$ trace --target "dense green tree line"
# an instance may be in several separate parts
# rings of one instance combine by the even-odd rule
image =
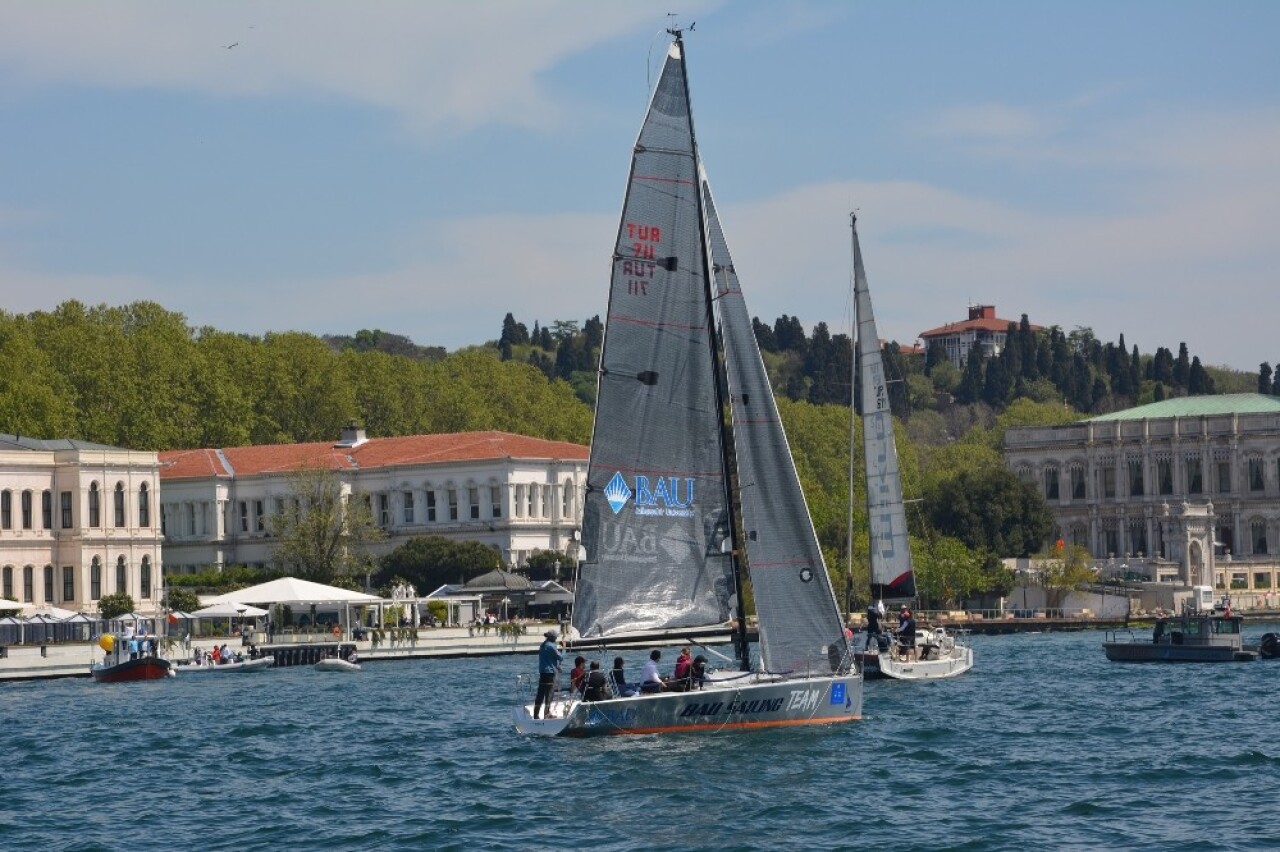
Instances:
[[[564,380],[552,379],[526,363],[501,361],[491,347],[476,347],[445,356],[417,347],[392,355],[376,346],[382,332],[362,332],[339,346],[311,334],[288,332],[251,336],[189,326],[183,316],[148,301],[120,307],[94,306],[68,301],[51,311],[25,315],[0,312],[0,430],[38,437],[67,437],[144,450],[334,440],[349,421],[360,422],[372,437],[492,429],[585,443],[589,440],[591,413]]]

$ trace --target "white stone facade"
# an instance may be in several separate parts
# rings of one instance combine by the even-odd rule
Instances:
[[[1006,433],[1005,460],[1009,468],[1044,494],[1056,524],[1055,536],[1068,543],[1086,546],[1094,556],[1115,565],[1140,569],[1156,579],[1248,589],[1275,589],[1280,548],[1280,415],[1269,413],[1232,413],[1201,416],[1098,420],[1064,426],[1013,428]]]
[[[498,549],[507,568],[519,567],[533,550],[569,550],[579,526],[586,478],[586,447],[576,447],[565,458],[509,456],[380,464],[366,462],[335,472],[348,499],[367,499],[375,521],[388,537],[372,547],[375,555],[388,553],[411,537],[431,535],[476,542]],[[291,468],[199,476],[163,476],[164,556],[171,572],[187,573],[233,565],[268,566],[273,564],[269,517],[283,511],[290,496]],[[391,439],[361,439],[357,446]],[[419,436],[424,442],[438,436]]]
[[[94,613],[102,596],[124,592],[132,597],[139,612],[153,614],[160,604],[162,570],[159,513],[159,463],[157,454],[64,440],[41,440],[0,434],[0,595],[20,601]]]

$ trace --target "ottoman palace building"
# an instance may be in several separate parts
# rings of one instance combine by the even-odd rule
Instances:
[[[1129,572],[1144,573],[1151,579],[1269,592],[1277,589],[1280,542],[1280,397],[1252,394],[1233,394],[1165,400],[1063,426],[1011,428],[1006,434],[1005,459],[1009,468],[1043,493],[1053,514],[1058,539],[1087,547],[1096,559],[1120,561]]]

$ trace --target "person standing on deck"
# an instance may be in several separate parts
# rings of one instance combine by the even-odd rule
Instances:
[[[881,634],[880,619],[883,613],[881,611],[883,604],[882,601],[879,608],[873,604],[868,606],[866,614],[866,634],[864,646],[864,651],[869,649],[874,641],[877,643],[877,648],[879,648],[879,638]]]
[[[549,629],[544,634],[545,640],[539,648],[539,681],[533,709],[533,718],[538,719],[542,707],[545,702],[549,718],[551,710],[551,700],[563,655],[556,643],[559,634],[556,629]]]

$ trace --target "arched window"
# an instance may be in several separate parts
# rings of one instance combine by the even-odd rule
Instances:
[[[149,484],[144,482],[140,485],[138,502],[139,522],[139,526],[143,528],[150,527]]]
[[[91,599],[95,601],[100,600],[102,596],[102,565],[98,556],[93,556],[91,564]]]
[[[1045,489],[1044,494],[1046,500],[1059,500],[1059,485],[1058,468],[1055,466],[1046,466],[1044,470],[1044,479]]]
[[[46,565],[43,570],[44,590],[44,599],[46,603],[54,603],[54,570],[52,565]]]
[[[140,594],[143,599],[149,599],[151,596],[151,562],[149,556],[144,556],[141,563],[140,580],[141,589]]]
[[[0,591],[0,595],[9,600],[15,600],[13,586],[13,566],[7,564],[3,569],[3,576],[2,591]]]
[[[125,510],[124,487],[123,482],[118,482],[115,488],[114,497],[114,527],[121,528],[125,526]]]
[[[33,498],[31,490],[24,490],[21,495],[22,523],[22,528],[28,530],[33,528]]]
[[[0,493],[0,528],[7,529],[12,529],[12,492],[6,489]]]
[[[120,556],[117,561],[116,568],[116,594],[126,594],[128,589],[127,580],[127,569],[124,556]]]
[[[89,527],[93,528],[97,528],[101,526],[100,511],[100,496],[99,487],[97,481],[90,484],[89,497]]]
[[[1253,547],[1253,553],[1256,555],[1266,555],[1268,552],[1268,546],[1266,524],[1265,518],[1254,518],[1251,523],[1251,539]]]
[[[52,492],[46,489],[42,493],[42,529],[53,529],[53,513]]]
[[[23,568],[23,596],[22,600],[29,603],[34,601],[34,566],[28,565]]]

